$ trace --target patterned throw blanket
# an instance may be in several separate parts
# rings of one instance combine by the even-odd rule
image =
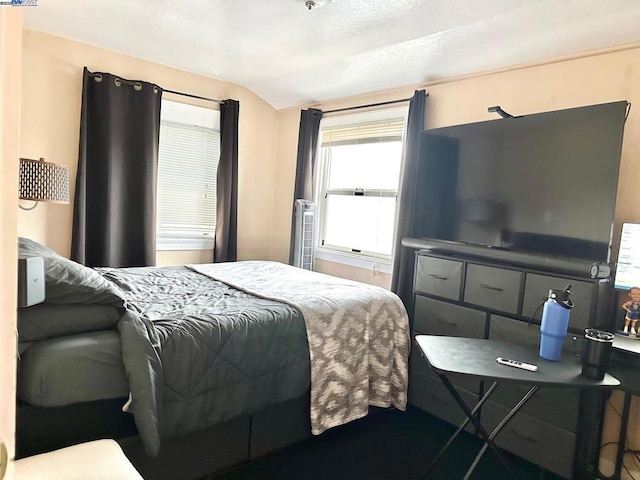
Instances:
[[[381,407],[393,406],[405,411],[407,400],[409,340],[409,323],[405,307],[396,295],[382,288],[316,273],[274,262],[258,261],[239,262],[187,266],[195,271],[255,295],[293,305],[302,312],[307,330],[311,367],[311,417],[312,433],[319,434],[328,429],[367,415],[369,405]]]

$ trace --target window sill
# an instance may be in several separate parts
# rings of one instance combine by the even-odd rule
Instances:
[[[156,243],[156,251],[183,251],[206,250],[212,250],[214,247],[214,240],[211,238],[206,239],[186,238],[157,238]]]
[[[387,274],[392,274],[392,262],[390,261],[370,257],[339,252],[320,248],[316,248],[315,255],[316,259],[342,264]]]

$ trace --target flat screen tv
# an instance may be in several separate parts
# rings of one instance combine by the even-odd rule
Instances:
[[[596,261],[609,261],[623,132],[628,103],[620,101],[611,103],[425,130],[421,136],[416,212],[418,223],[418,236],[474,246],[495,248],[521,252]]]

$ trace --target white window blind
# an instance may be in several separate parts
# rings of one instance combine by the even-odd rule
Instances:
[[[404,118],[388,119],[382,122],[378,121],[324,128],[322,132],[322,146],[341,144],[350,144],[367,143],[387,141],[401,141],[404,130]]]
[[[220,138],[219,129],[214,128],[215,122],[197,120],[197,114],[202,112],[194,111],[193,121],[183,115],[171,115],[171,108],[167,111],[161,123],[159,150],[157,196],[157,229],[158,249],[199,249],[212,247],[216,221],[216,180],[220,151]],[[219,112],[192,106],[178,104],[183,112],[192,109],[206,110],[219,116]],[[170,120],[166,117],[176,118],[181,121]],[[209,123],[208,127],[201,124]]]

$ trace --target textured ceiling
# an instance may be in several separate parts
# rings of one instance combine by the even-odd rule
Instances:
[[[297,0],[40,0],[38,6],[24,9],[25,28],[49,33],[245,86],[278,109],[413,84],[418,84],[452,76],[532,62],[640,41],[640,0],[334,0],[326,6],[309,11]]]

